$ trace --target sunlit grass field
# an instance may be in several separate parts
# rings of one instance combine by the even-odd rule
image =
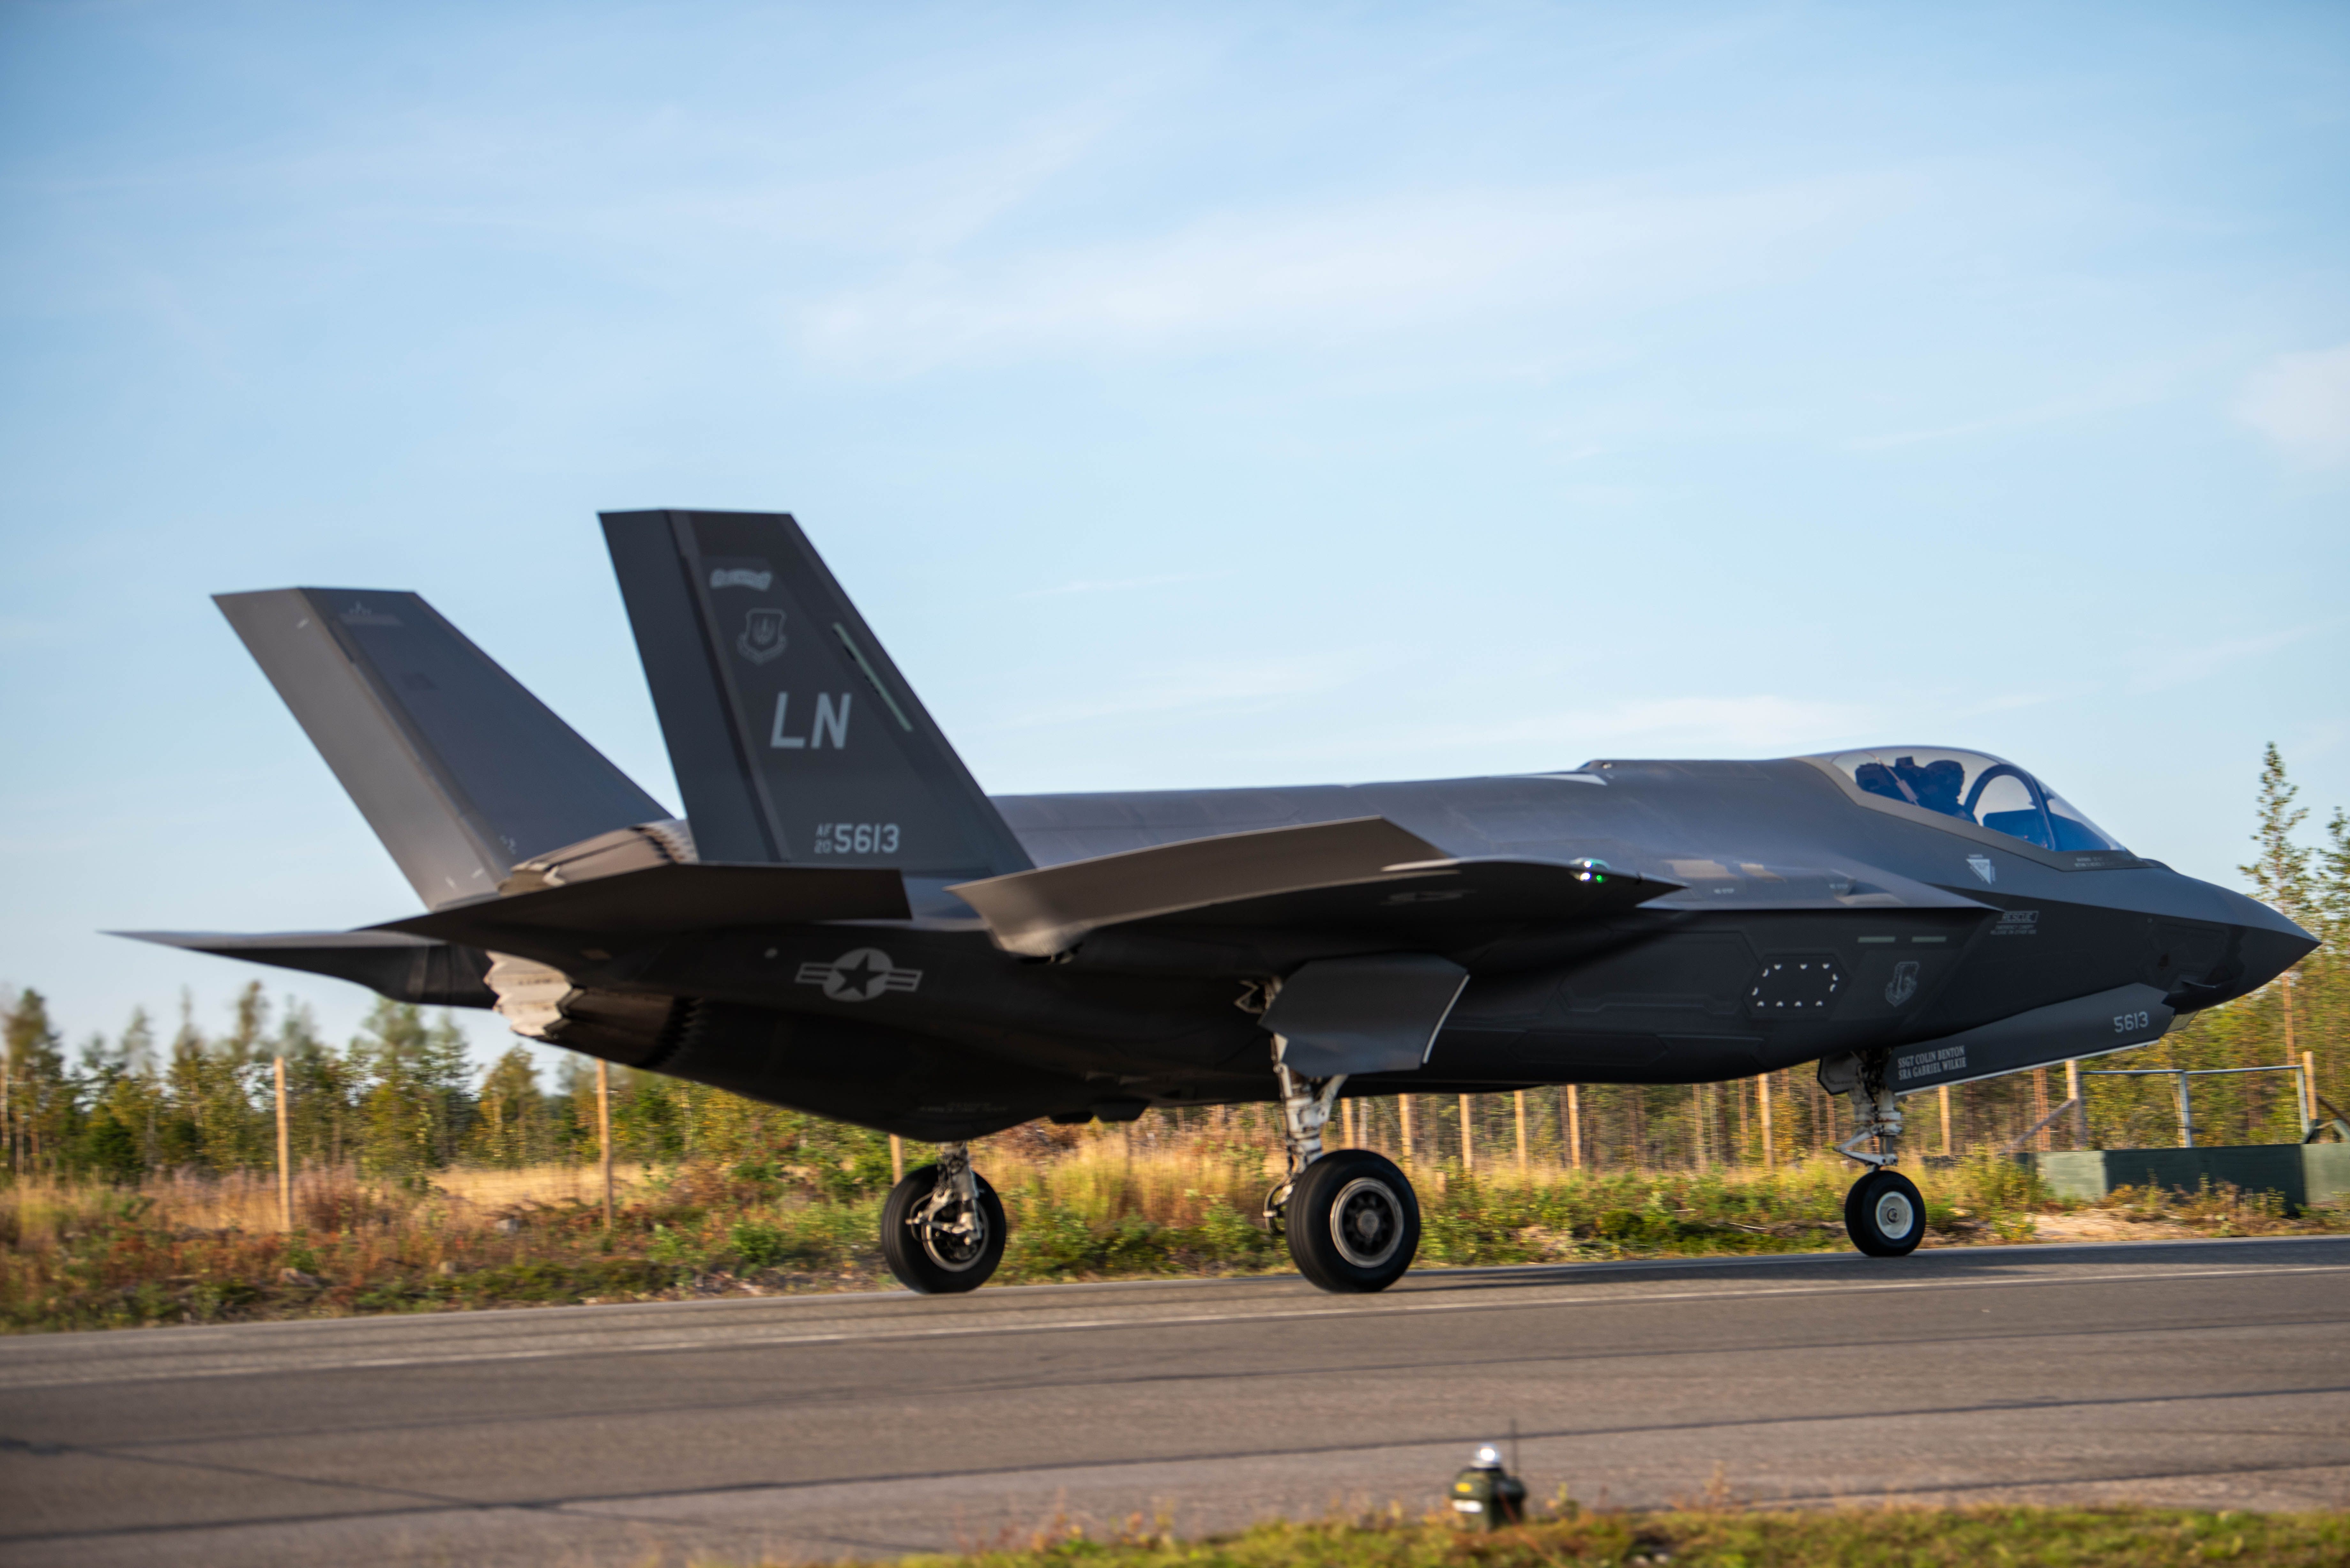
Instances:
[[[1062,1532],[957,1556],[906,1559],[910,1568],[1633,1568],[1669,1564],[1680,1568],[1978,1568],[1984,1564],[2045,1564],[2052,1568],[2178,1568],[2220,1563],[2303,1568],[2350,1563],[2350,1514],[2209,1512],[2146,1508],[1991,1507],[1948,1509],[1861,1506],[1804,1511],[1750,1511],[1732,1507],[1700,1507],[1649,1513],[1569,1507],[1519,1528],[1486,1533],[1466,1533],[1440,1521],[1398,1518],[1267,1524],[1219,1540],[1184,1541],[1139,1519],[1108,1541]]]
[[[442,1170],[424,1182],[365,1181],[350,1171],[307,1171],[296,1183],[294,1230],[281,1230],[276,1189],[265,1176],[154,1178],[131,1186],[21,1181],[0,1191],[0,1326],[24,1331],[890,1286],[876,1241],[880,1187],[827,1169],[757,1162],[619,1168],[609,1231],[595,1167]],[[1844,1249],[1841,1205],[1853,1171],[1842,1161],[1814,1160],[1776,1169],[1569,1171],[1548,1166],[1415,1169],[1425,1216],[1421,1266],[1489,1264]],[[1279,1162],[1261,1148],[1203,1138],[1138,1148],[1112,1132],[1061,1148],[993,1147],[980,1159],[1013,1219],[1000,1283],[1285,1272],[1286,1250],[1257,1217]],[[1927,1199],[1929,1246],[2082,1237],[2257,1234],[2350,1229],[2345,1215],[2319,1210],[2287,1220],[2274,1200],[2222,1190],[2191,1199],[2124,1192],[2095,1207],[2054,1203],[2014,1162],[1989,1157],[1914,1173]]]

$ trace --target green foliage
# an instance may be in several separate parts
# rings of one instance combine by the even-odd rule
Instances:
[[[1966,1158],[1957,1168],[1955,1185],[1959,1199],[1978,1213],[2025,1210],[2045,1201],[2047,1194],[2037,1170],[2017,1160],[1991,1151],[1979,1151]]]
[[[911,1568],[1618,1568],[1623,1564],[1671,1563],[1681,1568],[1974,1568],[1986,1563],[2037,1563],[2075,1568],[2190,1568],[2224,1561],[2295,1568],[2341,1563],[2350,1552],[2350,1516],[2338,1511],[2290,1514],[2119,1507],[1850,1508],[1783,1512],[1745,1511],[1726,1507],[1650,1513],[1568,1506],[1518,1529],[1471,1535],[1431,1521],[1343,1521],[1263,1523],[1241,1534],[1195,1542],[1177,1539],[1138,1517],[1118,1538],[1094,1542],[1071,1526],[1045,1530],[1026,1547],[903,1560]]]
[[[795,1251],[791,1239],[779,1226],[753,1220],[738,1221],[728,1229],[729,1242],[743,1267],[752,1270],[768,1269],[780,1265],[792,1256]]]
[[[474,1119],[465,1137],[467,1151],[476,1161],[494,1168],[517,1168],[548,1160],[555,1154],[555,1141],[544,1095],[540,1091],[535,1062],[526,1047],[517,1044],[509,1048],[485,1076],[474,1107]]]

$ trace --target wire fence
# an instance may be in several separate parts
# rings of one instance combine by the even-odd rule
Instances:
[[[1804,1068],[1718,1084],[1657,1085],[1587,1085],[1497,1094],[1363,1097],[1342,1100],[1325,1136],[1326,1146],[1372,1148],[1403,1164],[1475,1168],[1517,1165],[1596,1169],[1691,1169],[1791,1163],[1827,1152],[1852,1133],[1849,1111]],[[2068,1100],[2064,1065],[2061,1064],[1905,1097],[1905,1152],[1914,1156],[1963,1156],[1990,1148],[2177,1147],[2182,1141],[2174,1075],[2146,1078],[2080,1075],[2086,1118],[2054,1116]],[[2299,1142],[2305,1133],[2297,1075],[2233,1072],[2193,1081],[2193,1137],[2196,1144]],[[1139,1138],[1215,1137],[1271,1146],[1280,1142],[1279,1107],[1257,1104],[1150,1112],[1134,1131]]]

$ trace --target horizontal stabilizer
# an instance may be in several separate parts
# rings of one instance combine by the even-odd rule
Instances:
[[[910,911],[899,873],[882,868],[676,864],[666,865],[455,906],[375,928],[557,961],[593,948],[608,952],[654,939],[691,931],[835,920],[907,919]]]
[[[490,1008],[497,999],[483,981],[491,960],[480,950],[394,931],[366,930],[248,934],[147,931],[111,933],[161,945],[324,975],[358,983],[392,1000],[422,1005]]]
[[[1144,922],[1357,930],[1409,940],[1470,921],[1577,919],[1629,907],[1679,889],[1679,885],[1576,865],[1509,860],[1458,860],[1381,816],[1197,838],[955,886],[950,889],[982,915],[1000,946],[1023,955],[1047,956],[1069,950],[1095,929]]]
[[[1470,978],[1465,968],[1431,953],[1402,953],[1320,961],[1305,964],[1284,981],[1262,1020],[1263,1026],[1281,1040],[1281,1062],[1307,1077],[1415,1071],[1424,1064],[1436,1037]]]
[[[616,829],[671,815],[416,594],[381,590],[292,588],[217,596],[214,600],[428,908],[493,893],[518,861]]]

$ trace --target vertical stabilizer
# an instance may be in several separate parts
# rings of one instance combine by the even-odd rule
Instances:
[[[216,596],[215,601],[426,905],[432,908],[494,894],[515,864],[609,831],[671,815],[416,594],[380,590],[294,588]]]
[[[783,514],[662,511],[603,514],[606,535],[700,855],[707,861],[806,862],[891,867],[910,875],[966,879],[1027,868],[1031,862],[792,518]]]

